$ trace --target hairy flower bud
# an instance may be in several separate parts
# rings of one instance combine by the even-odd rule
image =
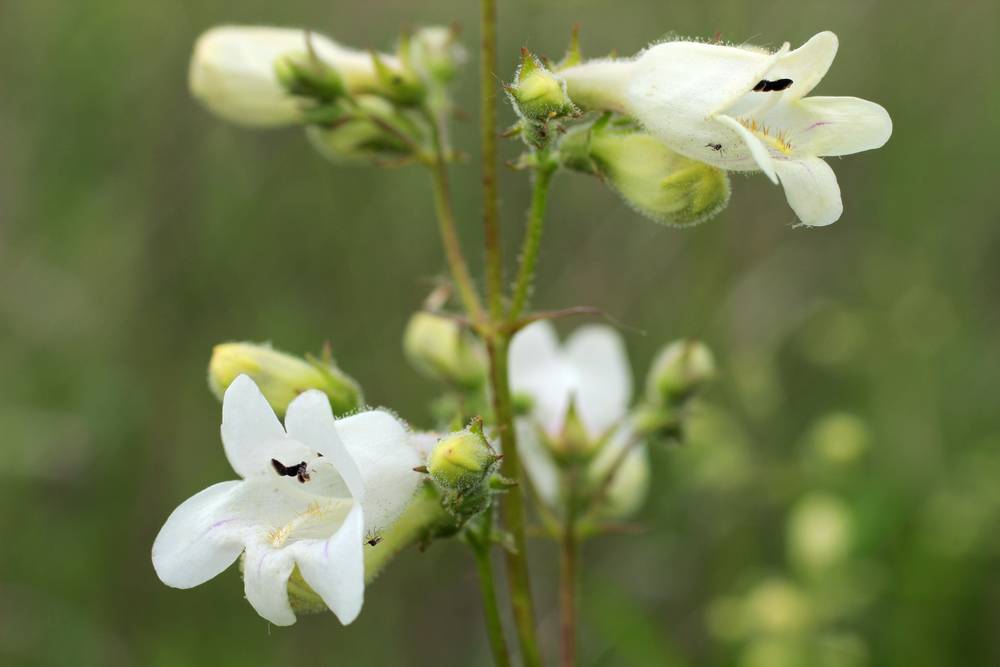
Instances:
[[[403,346],[406,357],[419,372],[430,378],[465,388],[474,388],[481,385],[485,377],[484,352],[475,339],[454,320],[428,312],[418,312],[411,317],[404,334]]]
[[[672,151],[657,138],[636,128],[631,124],[610,123],[606,120],[593,125],[573,127],[561,140],[559,146],[560,159],[566,167],[600,176],[637,212],[656,222],[680,226],[693,225],[711,218],[725,208],[730,198],[729,178],[722,170],[684,157]]]
[[[702,388],[715,374],[714,358],[708,347],[700,341],[688,339],[673,342],[663,348],[652,364],[647,379],[647,398],[653,405],[669,405],[682,402]]]
[[[566,92],[566,84],[559,76],[550,70],[526,49],[522,49],[522,59],[513,84],[506,87],[507,92],[519,115],[528,120],[535,121],[543,121],[555,117],[576,114],[576,109]]]
[[[451,434],[440,441],[432,451],[428,459],[427,471],[435,482],[446,490],[463,492],[472,490],[482,485],[495,467],[498,457],[481,433],[466,430]]]
[[[257,385],[276,413],[283,415],[291,401],[300,394],[310,389],[318,389],[326,394],[335,413],[339,415],[352,412],[364,404],[360,388],[354,380],[345,374],[333,362],[314,359],[306,360],[274,350],[268,345],[248,343],[226,343],[215,346],[209,365],[209,385],[214,394],[221,399],[229,385],[240,375],[248,375]]]

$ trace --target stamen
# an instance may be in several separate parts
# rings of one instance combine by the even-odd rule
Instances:
[[[768,127],[754,118],[747,119],[738,117],[737,121],[756,136],[761,139],[770,147],[786,155],[791,154],[793,148],[784,131],[780,131],[776,134],[772,134]]]

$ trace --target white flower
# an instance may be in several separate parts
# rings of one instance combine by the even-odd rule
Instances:
[[[530,397],[532,405],[532,416],[546,433],[554,439],[562,433],[571,403],[589,438],[595,441],[605,436],[626,414],[632,394],[632,377],[622,339],[613,328],[601,325],[582,326],[561,346],[552,323],[540,321],[526,327],[514,336],[509,353],[509,376],[512,393]]]
[[[377,86],[377,75],[371,53],[345,48],[323,35],[298,29],[244,26],[220,26],[205,32],[196,42],[189,69],[189,83],[192,94],[218,115],[232,122],[244,125],[263,127],[295,124],[301,119],[301,101],[290,95],[279,82],[275,72],[275,62],[284,55],[307,53],[310,43],[315,54],[326,64],[337,70],[349,92],[369,92]],[[393,70],[401,66],[394,56],[380,55],[380,59]]]
[[[542,321],[527,326],[514,337],[510,350],[510,382],[513,393],[531,398],[531,416],[517,421],[519,447],[525,470],[541,501],[552,509],[560,507],[561,471],[541,436],[539,429],[551,440],[558,441],[564,429],[571,404],[590,442],[599,447],[588,467],[585,482],[597,488],[608,474],[614,473],[601,507],[603,516],[623,516],[635,510],[645,497],[649,479],[649,463],[646,448],[637,442],[627,416],[632,393],[632,378],[622,338],[612,327],[597,325],[581,326],[562,346],[551,323]]]
[[[411,470],[419,462],[404,425],[387,411],[369,411],[335,421],[327,397],[319,390],[306,391],[289,405],[283,427],[257,387],[246,375],[238,377],[226,391],[223,404],[222,439],[227,459],[242,480],[217,483],[185,501],[171,514],[152,545],[153,566],[163,583],[179,588],[190,588],[217,576],[245,552],[244,578],[246,598],[260,615],[278,626],[296,622],[287,591],[288,578],[296,567],[309,585],[345,625],[360,612],[364,591],[363,541],[366,535],[387,525],[405,508],[421,478]]]
[[[774,54],[760,49],[680,41],[653,45],[630,60],[591,62],[562,71],[574,101],[583,105],[607,108],[634,116],[673,150],[687,157],[732,171],[762,171],[774,182],[783,184],[788,202],[804,224],[814,226],[830,224],[842,215],[842,203],[836,176],[821,156],[841,156],[884,146],[893,128],[887,111],[876,103],[852,97],[805,97],[825,75],[837,51],[838,41],[833,33],[823,31],[792,52],[787,43]]]

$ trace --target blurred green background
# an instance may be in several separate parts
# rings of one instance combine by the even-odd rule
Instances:
[[[585,549],[583,665],[922,667],[1000,664],[1000,305],[1000,196],[994,159],[1000,152],[1000,6],[990,0],[890,2],[501,0],[500,79],[510,79],[520,45],[558,57],[573,24],[580,21],[585,54],[631,53],[668,32],[795,46],[823,28],[840,35],[841,54],[816,93],[872,98],[891,110],[895,135],[883,150],[834,161],[847,208],[831,228],[799,230],[780,190],[758,176],[734,178],[733,204],[717,220],[687,231],[664,228],[637,217],[611,193],[582,175],[558,176],[542,256],[537,306],[595,305],[622,320],[637,378],[664,340],[693,334],[713,345],[723,370],[684,449],[654,452],[655,486],[640,518],[642,534],[605,537]],[[176,591],[158,583],[148,558],[151,541],[173,506],[212,482],[233,477],[218,445],[219,407],[205,385],[205,367],[214,342],[255,339],[301,354],[330,340],[343,367],[364,383],[368,397],[420,424],[431,387],[405,365],[400,348],[401,329],[443,268],[425,175],[417,167],[386,172],[329,167],[295,131],[251,132],[217,121],[189,98],[185,79],[190,48],[200,31],[223,22],[309,26],[356,46],[390,47],[401,25],[462,22],[467,43],[475,44],[476,3],[458,0],[81,2],[7,0],[0,10],[0,665],[487,665],[474,569],[458,543],[439,543],[423,554],[407,553],[370,587],[360,620],[344,629],[329,615],[302,618],[293,629],[270,628],[245,602],[236,568],[196,590]],[[803,504],[835,509],[850,545],[835,565],[818,567],[789,544],[790,518]],[[455,170],[455,191],[468,249],[479,243],[477,174],[472,167]],[[542,633],[555,635],[553,550],[541,543],[534,550]],[[512,248],[522,225],[526,178],[503,174],[504,231]],[[475,151],[474,67],[470,66],[457,95],[474,118],[455,129],[460,147]]]

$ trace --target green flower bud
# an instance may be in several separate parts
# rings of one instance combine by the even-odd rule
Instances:
[[[447,83],[455,77],[460,66],[466,62],[467,56],[465,49],[458,40],[459,32],[456,27],[428,26],[417,30],[400,44],[401,58],[423,79],[439,83]]]
[[[485,365],[484,352],[478,341],[453,319],[426,312],[418,312],[412,316],[405,330],[403,344],[404,353],[414,368],[427,377],[464,388],[473,389],[481,385],[485,377]]]
[[[608,122],[599,122],[592,126],[578,126],[571,129],[559,143],[560,158],[566,167],[601,177],[637,212],[656,222],[678,226],[689,226],[705,221],[723,210],[729,202],[730,190],[728,176],[720,169],[684,157],[670,150],[656,137],[636,129],[630,124],[624,127]]]
[[[483,486],[488,477],[493,471],[499,458],[481,433],[466,430],[452,434],[439,441],[428,457],[427,471],[435,482],[448,491],[467,492]]]
[[[276,77],[283,87],[292,95],[311,98],[326,102],[333,101],[345,93],[343,80],[338,72],[314,55],[306,53],[293,53],[284,55],[276,60],[274,65]]]
[[[419,145],[423,138],[420,129],[407,118],[398,112],[391,102],[373,95],[360,95],[355,98],[356,109],[339,110],[329,121],[311,125],[306,130],[306,135],[312,146],[327,159],[336,164],[370,161],[397,161],[413,157],[414,145]],[[401,134],[410,137],[409,142],[397,133],[390,130],[386,126],[397,128]]]
[[[647,379],[647,400],[654,405],[670,405],[682,402],[702,388],[715,374],[715,365],[713,356],[708,347],[699,341],[690,339],[672,342],[663,349],[652,363]]]
[[[248,343],[227,343],[215,346],[209,365],[209,385],[214,394],[221,400],[227,387],[242,373],[251,377],[279,416],[283,416],[290,402],[301,393],[310,389],[319,389],[329,397],[334,413],[339,415],[354,411],[364,404],[360,388],[354,380],[342,372],[331,360],[303,359],[277,351],[267,345]]]
[[[522,59],[513,84],[506,86],[506,90],[519,115],[528,120],[535,121],[542,121],[561,116],[574,115],[578,112],[566,92],[566,84],[560,77],[547,68],[533,55],[526,49],[522,49]]]

